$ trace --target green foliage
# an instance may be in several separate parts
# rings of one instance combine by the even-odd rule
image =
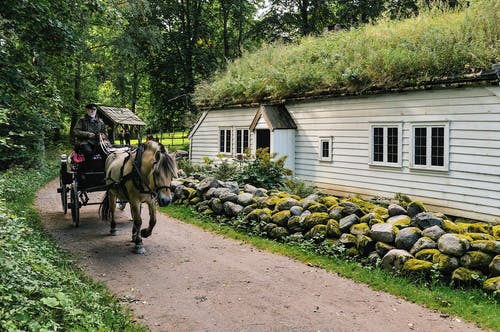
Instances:
[[[211,105],[247,103],[263,100],[274,100],[307,93],[330,92],[355,93],[370,89],[387,89],[408,86],[443,78],[458,77],[490,68],[498,60],[500,52],[500,24],[500,3],[495,0],[474,1],[469,7],[462,9],[434,9],[423,12],[417,17],[398,21],[382,20],[375,24],[329,34],[319,37],[305,37],[295,44],[286,45],[279,43],[265,47],[253,53],[248,53],[228,65],[225,71],[217,73],[210,82],[204,82],[197,86],[195,93],[196,102],[201,105]]]
[[[284,183],[287,176],[292,172],[284,167],[286,156],[284,156],[276,160],[273,160],[277,153],[269,154],[269,148],[256,149],[255,158],[249,159],[248,157],[242,164],[242,168],[236,177],[237,182],[243,184],[250,184],[259,187],[271,189],[277,188]]]
[[[312,194],[318,193],[318,189],[312,184],[298,178],[286,178],[281,186],[280,185],[280,190],[287,192],[293,195],[296,195],[300,197],[306,197]]]
[[[35,169],[28,169],[17,168],[1,174],[0,181],[0,330],[9,331],[141,331],[146,329],[133,323],[130,315],[125,313],[119,302],[100,284],[93,282],[75,267],[75,263],[67,253],[59,249],[42,228],[39,217],[31,207],[37,189],[54,177],[58,169],[57,163],[42,164]]]

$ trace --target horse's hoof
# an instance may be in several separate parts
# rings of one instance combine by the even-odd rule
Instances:
[[[137,254],[145,254],[145,250],[143,246],[136,246],[134,252]]]
[[[149,231],[146,229],[142,229],[141,232],[141,236],[144,238],[146,238],[150,236],[151,235],[151,231]]]
[[[111,229],[109,235],[112,236],[116,236],[117,234],[117,233],[116,229]]]

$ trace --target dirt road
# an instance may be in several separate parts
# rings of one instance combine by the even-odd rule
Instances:
[[[62,213],[59,194],[55,191],[59,181],[54,181],[38,192],[36,204],[46,228],[62,246],[77,256],[81,264],[94,278],[107,284],[110,289],[117,294],[152,331],[405,331],[481,331],[476,327],[458,318],[448,317],[384,293],[374,291],[366,286],[282,256],[260,251],[246,244],[210,233],[158,213],[158,223],[151,237],[144,240],[146,255],[133,254],[130,239],[132,225],[128,208],[118,214],[118,236],[108,236],[109,225],[98,219],[97,206],[86,206],[81,208],[80,228],[72,228],[70,215]],[[93,201],[100,201],[101,192],[90,195]]]

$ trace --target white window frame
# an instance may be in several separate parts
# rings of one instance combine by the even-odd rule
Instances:
[[[332,161],[333,159],[333,137],[329,136],[330,137],[319,137],[319,145],[318,143],[319,148],[318,157],[319,161]],[[326,143],[324,142],[328,143],[329,156],[325,157],[324,155],[323,157],[323,143]]]
[[[410,167],[414,169],[420,169],[442,171],[449,171],[449,122],[423,122],[421,123],[411,123],[411,134]],[[431,165],[432,159],[432,128],[444,128],[443,166],[437,166]],[[426,138],[426,165],[415,165],[415,150],[416,146],[415,141],[415,128],[426,128],[427,133]]]
[[[403,126],[401,122],[389,123],[391,122],[386,122],[382,123],[371,123],[369,130],[369,164],[375,166],[402,167],[402,149],[403,145],[402,143],[403,139],[402,132],[403,134],[402,128]],[[397,154],[397,162],[388,162],[388,136],[387,134],[388,128],[397,128],[398,141],[397,146],[398,151]],[[374,153],[374,128],[383,128],[383,161],[375,161],[373,153]]]
[[[250,132],[249,128],[243,127],[239,127],[235,128],[235,133],[234,144],[235,148],[234,151],[236,155],[244,155],[246,150],[249,148],[250,148]],[[237,137],[238,131],[240,131],[242,132],[241,151],[242,152],[238,152],[238,146]],[[248,143],[246,147],[244,145],[244,139],[243,139],[245,130],[247,132],[247,136],[248,140],[247,143]]]
[[[233,132],[232,127],[219,127],[218,134],[218,153],[221,154],[227,155],[231,155],[233,148]],[[224,151],[221,151],[221,131],[224,131]],[[230,134],[230,139],[231,141],[229,145],[229,151],[226,151],[227,146],[226,142],[227,136],[227,132],[231,133]]]

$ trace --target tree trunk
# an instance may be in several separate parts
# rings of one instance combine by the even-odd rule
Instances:
[[[81,106],[81,60],[77,58],[76,63],[74,82],[74,106],[72,107],[71,114],[70,138],[70,142],[74,141],[73,140],[72,128],[74,127],[79,117],[79,110]]]
[[[138,74],[137,61],[134,61],[133,66],[133,72],[132,87],[131,106],[131,110],[134,114],[135,112],[137,100],[138,84],[139,84],[138,79]]]

